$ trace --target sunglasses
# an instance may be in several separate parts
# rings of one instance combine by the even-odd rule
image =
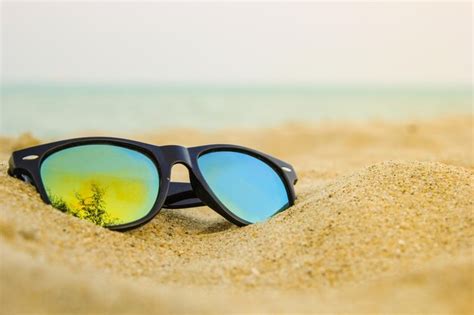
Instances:
[[[172,209],[196,207],[207,205],[232,223],[241,226],[263,221],[293,205],[296,198],[294,187],[297,181],[297,177],[291,165],[273,157],[245,147],[230,145],[215,144],[187,148],[174,145],[159,146],[123,139],[103,137],[92,137],[66,140],[36,146],[13,152],[9,162],[8,174],[34,185],[45,203],[50,204],[61,211],[111,229],[123,231],[138,227],[148,222],[163,208]],[[184,164],[190,172],[190,183],[171,182],[171,167],[176,164]]]

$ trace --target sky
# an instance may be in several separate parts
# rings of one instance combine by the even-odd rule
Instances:
[[[472,3],[433,2],[415,3],[399,2],[275,3],[191,3],[111,2],[29,2],[1,1],[1,77],[3,83],[34,82],[127,83],[200,84],[402,84],[466,85],[472,82]]]

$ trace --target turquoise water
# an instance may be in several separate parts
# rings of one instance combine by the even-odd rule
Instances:
[[[94,85],[11,85],[2,87],[0,119],[0,133],[4,135],[15,135],[21,132],[30,131],[40,137],[56,137],[86,130],[114,133],[158,131],[176,127],[185,127],[212,130],[223,128],[246,127],[265,127],[289,121],[306,122],[317,122],[323,120],[349,120],[427,118],[443,115],[472,113],[472,89],[468,87],[445,87],[441,88],[427,87],[352,87],[334,86],[312,87],[276,86],[244,87],[166,86],[138,85],[120,86]]]

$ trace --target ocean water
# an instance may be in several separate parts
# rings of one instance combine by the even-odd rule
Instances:
[[[103,131],[113,133],[136,133],[162,130],[179,127],[196,128],[202,130],[214,130],[224,128],[248,128],[272,126],[285,122],[317,123],[323,120],[357,120],[380,119],[391,120],[425,118],[444,115],[468,114],[473,112],[471,87],[352,87],[342,86],[308,87],[282,86],[239,87],[225,86],[216,87],[194,86],[177,86],[123,85],[119,86],[97,85],[29,85],[1,86],[0,118],[0,135],[14,135],[29,131],[40,137],[55,137],[73,134],[80,131]]]

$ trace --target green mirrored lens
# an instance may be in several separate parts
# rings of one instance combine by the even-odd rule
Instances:
[[[68,148],[57,152],[47,157],[41,166],[41,177],[48,196],[52,205],[60,210],[103,226],[112,226],[133,222],[146,216],[152,208],[158,196],[160,179],[157,167],[149,157],[137,151],[118,146],[103,144],[92,144]]]

